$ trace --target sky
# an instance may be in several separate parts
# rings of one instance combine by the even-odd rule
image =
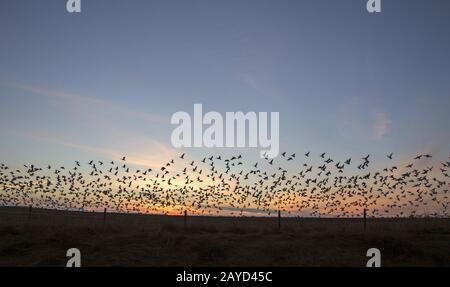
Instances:
[[[376,160],[384,160],[391,151],[402,161],[424,151],[445,159],[450,151],[449,114],[450,100],[450,2],[445,0],[382,1],[382,13],[367,14],[365,0],[326,1],[322,0],[288,1],[245,0],[216,1],[150,1],[82,0],[82,13],[66,13],[64,0],[33,1],[17,0],[2,0],[0,5],[0,161],[13,166],[28,163],[73,163],[74,159],[85,161],[92,159],[117,159],[124,155],[128,156],[132,164],[155,167],[182,151],[171,146],[170,136],[174,126],[169,123],[172,114],[179,111],[193,112],[194,103],[202,103],[204,111],[233,112],[280,112],[280,146],[282,151],[320,154],[325,151],[340,159],[369,154]],[[260,148],[210,150],[190,148],[182,150],[199,159],[206,153],[243,153],[250,157],[258,157]]]

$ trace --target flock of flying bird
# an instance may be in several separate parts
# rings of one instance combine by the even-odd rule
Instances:
[[[275,159],[265,157],[252,165],[240,155],[228,157],[217,155],[204,157],[200,160],[190,159],[183,153],[156,169],[136,169],[129,165],[125,157],[110,162],[94,161],[83,163],[76,161],[72,168],[47,166],[25,165],[20,169],[13,169],[0,162],[0,206],[30,206],[44,208],[75,210],[100,210],[104,209],[119,212],[162,213],[181,213],[185,211],[196,214],[240,216],[250,214],[270,215],[279,210],[294,216],[329,217],[359,217],[365,209],[369,216],[386,217],[449,217],[449,182],[450,159],[439,162],[439,167],[427,166],[431,155],[422,154],[412,158],[410,162],[402,165],[391,164],[378,171],[372,170],[370,155],[364,156],[355,160],[350,158],[340,161],[330,158],[325,152],[314,156],[310,151],[300,156],[284,152]],[[386,156],[388,162],[392,163],[393,153]]]

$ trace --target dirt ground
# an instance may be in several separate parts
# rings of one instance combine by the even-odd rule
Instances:
[[[277,218],[188,217],[185,228],[183,217],[173,216],[116,214],[107,214],[105,222],[102,213],[89,213],[42,210],[33,210],[30,217],[26,208],[4,208],[0,209],[0,266],[65,266],[67,260],[66,251],[70,248],[80,248],[82,266],[292,266],[365,266],[368,259],[366,255],[367,249],[375,247],[381,251],[381,266],[450,266],[450,219],[368,219],[365,232],[362,219],[336,219],[282,218],[279,230]]]

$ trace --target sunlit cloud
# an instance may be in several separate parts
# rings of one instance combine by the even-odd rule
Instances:
[[[179,152],[173,148],[157,141],[158,140],[149,139],[145,141],[145,149],[139,148],[133,150],[129,149],[120,150],[112,148],[103,147],[99,147],[83,144],[70,142],[35,133],[28,133],[24,134],[25,137],[38,141],[43,141],[54,144],[91,153],[91,154],[104,157],[113,160],[117,160],[125,156],[128,164],[153,168],[160,168],[169,158],[176,156]],[[133,145],[131,142],[127,142],[132,146],[137,146],[137,144]]]

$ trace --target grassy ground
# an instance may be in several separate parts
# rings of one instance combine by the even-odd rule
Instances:
[[[245,218],[189,217],[185,229],[182,217],[139,215],[108,214],[104,224],[103,214],[38,210],[34,210],[30,219],[26,208],[0,208],[0,266],[65,266],[67,259],[65,255],[68,248],[76,247],[81,250],[82,266],[365,266],[367,261],[366,252],[368,248],[375,247],[381,250],[382,266],[450,266],[450,219],[368,219],[366,232],[360,219],[311,219],[283,218],[279,231],[276,218]]]

